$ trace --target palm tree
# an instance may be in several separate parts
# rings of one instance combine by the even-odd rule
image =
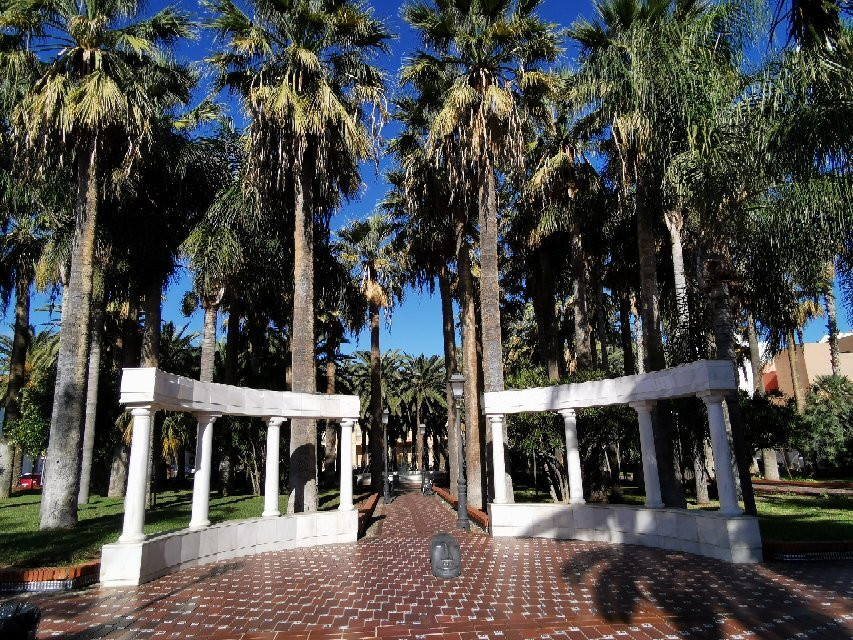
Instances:
[[[540,69],[559,55],[558,36],[554,26],[541,20],[536,13],[541,1],[513,2],[506,0],[498,2],[422,2],[405,5],[402,16],[420,33],[426,50],[416,53],[403,71],[404,81],[427,77],[452,77],[430,129],[428,154],[446,165],[454,195],[478,212],[480,243],[480,304],[482,327],[484,391],[498,391],[504,388],[498,253],[498,209],[496,172],[516,169],[523,154],[522,122],[547,115],[541,99],[553,90],[554,76]],[[482,472],[485,453],[479,427],[479,416],[475,414],[470,424],[468,453],[469,502],[480,508],[486,498],[487,475]],[[463,328],[466,351],[473,351],[477,342],[471,316],[466,312]],[[476,406],[476,376],[467,375],[466,405]],[[465,286],[465,267],[459,264],[461,286]],[[464,230],[465,224],[457,225],[457,243]],[[461,248],[457,255],[467,262],[469,258]]]
[[[424,435],[420,431],[424,411],[428,413],[433,413],[440,408],[446,408],[446,401],[444,395],[445,379],[444,364],[439,356],[426,356],[422,354],[416,357],[405,355],[403,361],[401,377],[404,387],[401,394],[404,402],[413,410],[416,419],[413,427],[415,431],[415,463],[414,468],[419,468],[423,461]]]
[[[41,529],[67,528],[76,525],[81,440],[89,348],[93,259],[98,208],[106,176],[114,169],[113,145],[123,148],[125,168],[137,156],[146,139],[153,115],[187,99],[192,76],[173,62],[166,51],[176,40],[190,35],[186,17],[169,7],[146,20],[134,21],[141,8],[138,2],[95,3],[60,0],[41,3],[21,3],[3,14],[5,61],[22,53],[51,60],[26,96],[17,105],[12,119],[16,133],[31,153],[51,161],[64,156],[62,149],[73,154],[77,181],[76,220],[68,283],[66,313],[60,334],[60,353],[50,438],[45,473],[54,480],[46,485],[41,504]]]
[[[365,102],[381,109],[384,85],[383,73],[369,62],[373,54],[387,51],[388,30],[362,3],[351,0],[297,0],[285,3],[256,0],[252,18],[229,0],[212,0],[205,4],[213,15],[209,26],[225,39],[223,52],[212,56],[209,61],[219,73],[219,81],[240,95],[250,122],[248,130],[248,163],[251,189],[271,203],[281,197],[293,214],[294,260],[294,290],[291,341],[294,391],[311,392],[315,391],[314,273],[314,220],[334,209],[340,198],[356,195],[359,185],[358,163],[374,151],[363,108]],[[312,511],[317,509],[316,458],[316,429],[312,420],[295,420],[291,426],[291,454],[290,477],[293,490],[289,502],[289,511]]]
[[[371,487],[378,492],[382,485],[382,424],[383,400],[380,358],[379,332],[380,328],[380,309],[385,308],[388,319],[395,299],[402,298],[402,269],[393,241],[397,226],[385,215],[377,213],[362,221],[354,221],[339,231],[339,249],[342,262],[349,267],[360,287],[368,305],[371,342],[370,443]]]

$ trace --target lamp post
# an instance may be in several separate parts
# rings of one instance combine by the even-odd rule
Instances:
[[[464,387],[465,379],[463,374],[459,373],[454,373],[450,378],[451,390],[456,403],[457,415],[456,426],[457,442],[458,464],[458,472],[457,493],[458,497],[457,516],[457,528],[463,530],[469,530],[470,527],[467,513],[467,482],[464,471],[464,446],[462,437],[461,420],[461,405],[464,395]]]
[[[390,503],[391,499],[389,483],[388,477],[389,473],[388,466],[388,450],[387,427],[389,419],[389,413],[387,409],[384,409],[381,418],[383,429],[383,437],[384,435],[383,446],[384,474],[383,485],[383,500],[386,505]]]

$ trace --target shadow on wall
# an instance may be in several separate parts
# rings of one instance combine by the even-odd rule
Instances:
[[[613,546],[579,550],[562,569],[562,575],[568,585],[591,592],[599,616],[611,623],[632,624],[649,615],[661,615],[683,635],[722,639],[750,629],[757,638],[793,637],[806,631],[818,629],[821,637],[848,637],[849,630],[838,620],[844,612],[844,601],[833,608],[821,603],[850,597],[849,569],[844,580],[838,580],[839,574],[830,576],[825,563],[786,569],[783,575],[766,566],[750,565],[732,565],[688,554],[661,551],[632,546]],[[791,577],[807,584],[805,589],[789,589],[786,585]]]

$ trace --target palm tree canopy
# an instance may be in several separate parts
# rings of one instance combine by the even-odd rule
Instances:
[[[402,294],[402,282],[404,269],[393,241],[398,226],[384,214],[377,213],[364,220],[356,220],[338,231],[339,240],[338,245],[341,260],[351,271],[360,283],[360,288],[368,302],[387,308],[392,307],[395,298],[399,299]]]

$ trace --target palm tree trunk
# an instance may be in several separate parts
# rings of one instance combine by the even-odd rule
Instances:
[[[293,391],[313,393],[316,389],[314,314],[314,213],[313,194],[315,171],[313,152],[309,149],[304,154],[303,165],[296,167],[294,173],[296,177],[294,205],[295,222],[294,235],[294,285],[292,339],[291,344],[293,368]],[[289,475],[291,491],[288,501],[288,513],[316,511],[318,506],[317,485],[317,434],[315,421],[308,419],[291,420],[290,461]]]
[[[240,337],[241,303],[235,293],[232,297],[229,307],[228,325],[227,325],[223,379],[224,384],[234,386],[238,385],[238,361],[240,349]],[[236,456],[230,439],[226,438],[224,442],[224,455],[219,467],[220,477],[220,484],[222,495],[227,496],[233,494],[235,478],[234,469]]]
[[[14,468],[15,446],[8,442],[3,432],[14,424],[20,414],[20,393],[25,381],[26,361],[30,338],[30,301],[31,277],[20,274],[16,283],[15,320],[12,347],[9,363],[9,372],[6,395],[4,404],[5,410],[0,438],[0,498],[8,497],[18,478]]]
[[[415,449],[413,469],[420,469],[423,473],[423,458],[424,436],[421,432],[420,428],[421,422],[421,414],[420,405],[418,405],[416,412],[415,439]]]
[[[619,315],[621,344],[623,353],[624,371],[624,375],[634,375],[636,372],[636,367],[633,346],[633,338],[630,321],[631,313],[629,295],[623,290],[619,295]]]
[[[81,467],[80,486],[78,494],[78,504],[86,504],[89,500],[97,411],[97,407],[105,313],[103,283],[99,283],[95,293],[93,302],[92,331],[88,375],[86,409],[84,425],[83,444]]]
[[[558,381],[560,377],[560,354],[556,331],[557,323],[555,301],[555,282],[550,247],[542,245],[536,249],[535,254],[539,266],[538,273],[534,279],[532,290],[533,303],[537,325],[537,346],[541,363],[545,366],[549,380],[553,382]]]
[[[97,161],[97,140],[93,137],[85,147],[78,150],[77,169],[77,218],[71,252],[71,264],[68,287],[62,294],[68,297],[67,313],[61,324],[57,365],[57,373],[49,439],[44,472],[48,480],[43,491],[40,514],[40,530],[72,528],[77,524],[77,500],[79,485],[81,440],[85,408],[90,336],[92,285],[98,206]]]
[[[828,340],[829,344],[832,375],[837,376],[841,376],[840,356],[840,352],[838,340],[838,328],[836,303],[834,291],[835,271],[834,260],[829,260],[826,266],[826,284],[823,292],[827,317]]]
[[[695,359],[689,347],[689,337],[690,319],[685,270],[682,235],[683,221],[681,212],[676,208],[665,212],[664,217],[669,234],[673,267],[676,311],[677,315],[676,332],[677,348],[679,352],[679,361],[684,362],[689,362]]]
[[[755,516],[757,513],[750,472],[752,457],[743,432],[743,422],[737,390],[726,394],[726,405],[732,443],[732,453],[746,513]],[[728,284],[720,278],[715,278],[711,295],[715,342],[717,347],[717,359],[728,360],[735,371],[737,367],[736,345],[734,337],[734,326]]]
[[[640,310],[642,317],[642,339],[644,355],[644,371],[652,372],[662,370],[666,366],[660,329],[659,296],[657,273],[657,253],[652,216],[647,203],[647,195],[642,174],[638,170],[636,184],[636,215],[640,284]],[[671,413],[667,402],[661,402],[653,412],[653,427],[662,499],[665,505],[671,507],[682,507],[686,505],[673,446],[675,439]]]
[[[334,422],[330,421],[326,421],[325,434],[325,447],[323,465],[323,469],[329,483],[335,480],[335,463],[338,457],[337,450],[337,429]],[[332,395],[336,393],[336,344],[332,341],[327,339],[326,378],[326,393]],[[341,464],[347,464],[352,452],[340,452]]]
[[[635,319],[636,344],[637,354],[635,365],[635,369],[638,374],[645,372],[645,357],[644,334],[642,326],[643,320],[638,308],[638,301],[633,292],[630,297],[631,312]]]
[[[128,304],[128,316],[122,320],[121,355],[121,368],[138,367],[141,363],[140,347],[138,337],[138,312],[136,301],[130,300]],[[124,497],[126,489],[129,459],[129,449],[121,440],[113,449],[108,493],[108,497]],[[148,503],[148,494],[146,494],[146,506]]]
[[[470,245],[467,237],[464,210],[457,210],[455,220],[457,243],[457,263],[459,298],[462,333],[462,369],[465,379],[464,390],[466,438],[465,457],[467,470],[468,504],[480,508],[483,500],[482,479],[483,462],[481,456],[481,441],[479,437],[479,400],[480,396],[479,377],[479,366],[477,350],[477,316],[475,307],[473,277],[471,271]],[[456,475],[452,476],[450,480],[451,491],[455,491],[459,470]]]
[[[445,264],[439,271],[438,278],[442,309],[443,351],[444,349],[446,380],[445,389],[448,412],[447,425],[447,438],[448,444],[446,461],[449,473],[451,492],[455,491],[454,482],[458,475],[457,410],[456,402],[452,392],[450,381],[450,376],[458,371],[455,337],[455,328],[449,270]],[[436,456],[440,455],[438,447],[434,446]]]
[[[159,367],[159,359],[161,323],[162,289],[161,281],[157,280],[150,284],[143,300],[143,309],[145,316],[140,353],[140,367]],[[146,492],[146,507],[151,507],[151,490],[156,484],[155,451],[163,450],[160,446],[155,447],[155,443],[159,444],[159,440],[156,436],[162,436],[162,431],[158,420],[157,427],[150,429],[149,438],[148,475],[149,481]]]
[[[200,371],[199,380],[202,382],[213,382],[214,374],[216,343],[218,309],[218,305],[210,304],[204,308],[203,335],[201,348]]]
[[[607,321],[604,292],[599,272],[599,267],[596,265],[593,270],[593,284],[596,296],[596,307],[597,336],[600,347],[601,367],[605,372],[609,371],[609,360],[607,352]]]
[[[798,365],[799,363],[793,331],[789,331],[786,340],[786,347],[788,356],[794,396],[798,413],[804,413],[806,405],[806,395],[799,374],[800,369]]]
[[[369,443],[370,451],[371,489],[375,492],[380,492],[383,486],[384,460],[388,444],[385,440],[383,432],[382,415],[383,410],[382,399],[380,336],[380,312],[378,302],[372,300],[369,305],[369,314],[371,334],[370,379],[371,392],[370,401],[371,426]]]
[[[577,369],[588,369],[592,363],[592,356],[590,346],[590,340],[589,321],[586,300],[586,270],[580,228],[577,223],[573,222],[570,229],[572,293],[574,320],[575,361]]]
[[[765,390],[762,378],[762,369],[760,352],[755,321],[752,313],[747,311],[747,334],[750,353],[751,369],[753,377],[753,383],[754,393],[763,396],[765,395]],[[775,450],[771,448],[761,450],[764,470],[764,478],[771,480],[780,480],[777,457]]]

